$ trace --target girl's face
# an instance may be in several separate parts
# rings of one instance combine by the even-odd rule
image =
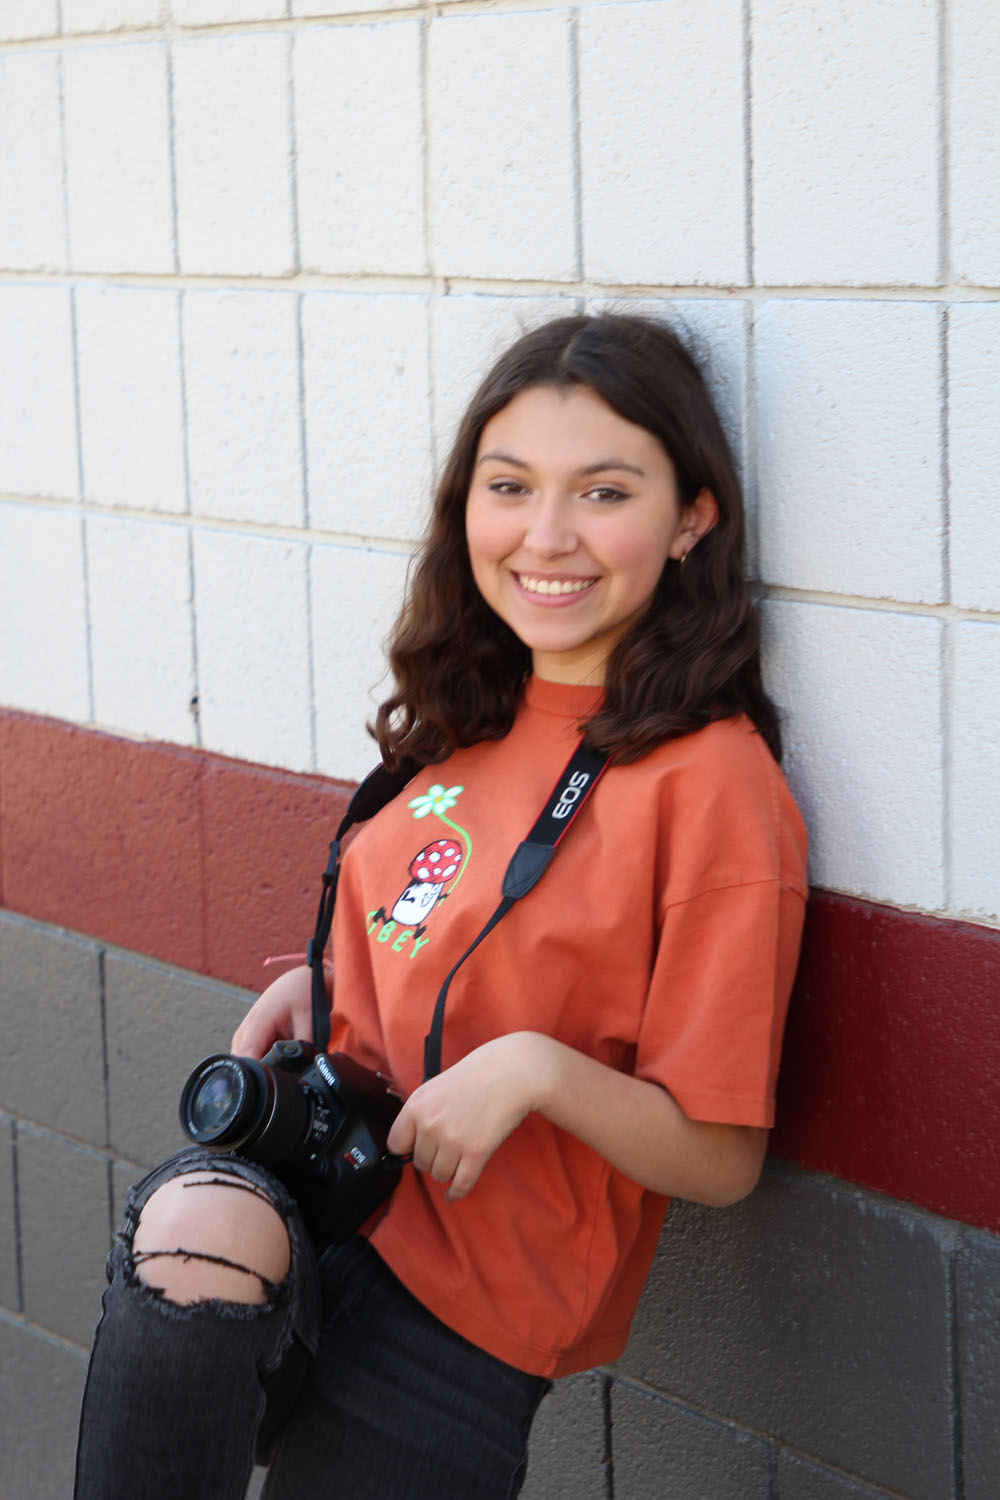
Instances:
[[[680,506],[674,465],[657,439],[648,431],[621,418],[591,388],[539,386],[523,390],[486,424],[480,439],[467,500],[466,533],[473,578],[484,599],[531,650],[535,674],[549,680],[576,684],[602,684],[609,653],[650,599],[668,558],[680,559],[717,518],[714,499],[704,490],[689,507]]]

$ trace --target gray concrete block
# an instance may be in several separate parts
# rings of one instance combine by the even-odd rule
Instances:
[[[709,1210],[678,1203],[671,1212],[620,1369],[697,1406],[714,1411],[867,1480],[924,1500],[951,1500],[952,1468],[949,1260],[955,1231],[941,1220],[828,1180],[785,1169],[769,1171],[755,1194],[731,1210]]]
[[[185,1144],[177,1113],[181,1088],[192,1068],[208,1053],[228,1050],[233,1031],[244,1016],[251,997],[241,990],[123,952],[107,953],[105,971],[112,1150],[127,1159],[149,1167]]]
[[[21,1220],[22,1266],[25,1314],[31,1321],[87,1349],[100,1313],[100,1298],[106,1284],[104,1269],[110,1242],[110,1214],[107,1158],[55,1135],[23,1125],[18,1128],[17,1154]]]
[[[17,1236],[17,1217],[15,1197],[14,1122],[0,1114],[0,1305],[15,1313],[21,1311],[18,1271]]]
[[[606,1500],[608,1492],[608,1457],[606,1453],[604,1377],[594,1371],[559,1380],[540,1406],[530,1437],[528,1474],[522,1493],[522,1500]]]
[[[886,1492],[881,1488],[875,1489],[849,1475],[836,1471],[786,1450],[778,1455],[777,1476],[774,1500],[885,1500]]]
[[[145,1174],[148,1168],[132,1163],[115,1160],[112,1165],[111,1186],[111,1222],[116,1232],[121,1224],[129,1191]]]
[[[0,1049],[0,1107],[11,1114],[101,1147],[106,1144],[105,1079],[102,1032],[99,946],[50,927],[0,911],[0,1013],[3,1017],[3,1045]]]
[[[78,1414],[87,1363],[82,1352],[23,1323],[0,1315],[0,1387],[4,1398],[0,1404],[0,1495],[5,1500],[65,1500],[72,1492]]]
[[[1000,1237],[985,1233],[969,1233],[958,1260],[958,1324],[960,1383],[962,1409],[965,1500],[995,1500],[1000,1490],[1000,1271]]]
[[[661,1397],[618,1380],[612,1387],[612,1459],[615,1500],[738,1500],[770,1500],[771,1449],[766,1442],[720,1421],[699,1414]]]

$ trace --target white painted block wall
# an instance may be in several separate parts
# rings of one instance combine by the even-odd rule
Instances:
[[[762,595],[769,682],[785,714],[788,773],[811,826],[816,883],[888,903],[1000,924],[1000,9],[989,0],[579,0],[579,4],[400,0],[5,0],[0,17],[0,704],[279,766],[356,778],[372,760],[364,729],[385,667],[381,649],[426,512],[431,481],[473,382],[515,333],[561,311],[627,305],[675,320],[701,351],[747,489],[751,564]]]

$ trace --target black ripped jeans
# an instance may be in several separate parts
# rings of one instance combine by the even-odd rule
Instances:
[[[272,1174],[250,1162],[187,1148],[150,1173],[133,1189],[108,1264],[109,1281],[83,1396],[75,1500],[243,1500],[255,1460],[270,1464],[264,1495],[272,1500],[512,1500],[523,1484],[529,1426],[550,1382],[507,1365],[453,1333],[411,1297],[362,1238],[328,1249],[317,1262],[293,1200]],[[229,1173],[267,1195],[286,1225],[292,1250],[289,1273],[260,1306],[206,1301],[186,1307],[168,1301],[137,1278],[131,1245],[141,1211],[153,1191],[174,1176],[208,1167],[217,1175]]]

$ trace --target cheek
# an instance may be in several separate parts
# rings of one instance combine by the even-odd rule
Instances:
[[[499,511],[470,504],[466,517],[466,537],[469,556],[474,576],[478,578],[482,569],[487,568],[507,557],[517,544],[517,536],[509,518]]]
[[[654,592],[668,558],[669,539],[655,533],[644,536],[630,536],[619,539],[618,544],[607,551],[605,557],[613,572],[620,578],[630,594],[644,601]]]

